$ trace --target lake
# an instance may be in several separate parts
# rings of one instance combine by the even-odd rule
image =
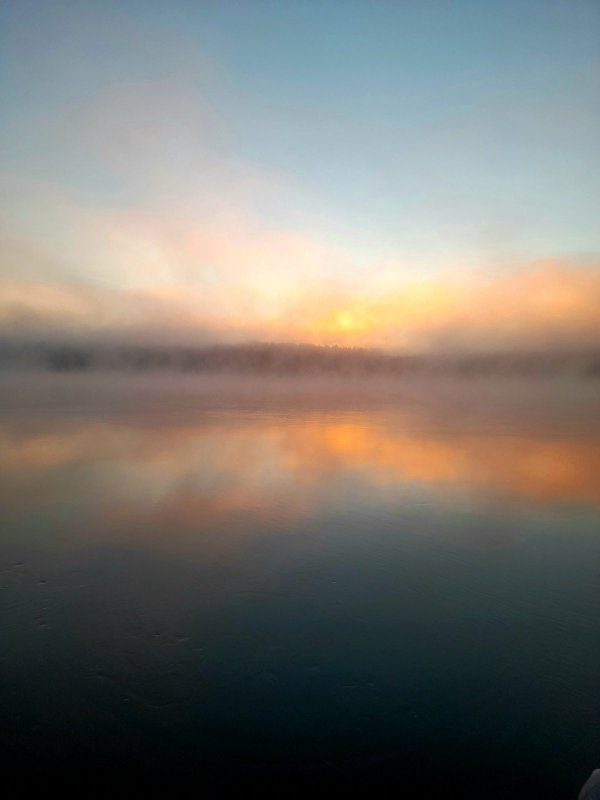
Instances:
[[[173,787],[189,777],[199,790],[241,782],[244,787],[368,788],[415,796],[574,798],[591,771],[600,765],[600,395],[597,385],[480,380],[408,385],[314,381],[150,377],[25,375],[1,377],[0,476],[2,589],[0,655],[2,706],[0,733],[8,769],[25,781],[59,779],[165,781]]]

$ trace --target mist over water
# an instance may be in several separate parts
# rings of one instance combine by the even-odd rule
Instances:
[[[0,338],[0,370],[12,372],[33,371],[68,373],[101,372],[139,374],[173,373],[206,376],[253,376],[261,383],[275,377],[306,379],[324,378],[382,379],[446,378],[503,377],[537,378],[555,376],[596,379],[600,376],[600,352],[596,346],[525,349],[484,350],[443,350],[428,352],[341,346],[328,346],[299,343],[248,342],[241,344],[172,345],[126,341],[67,339],[52,341]],[[302,391],[302,381],[296,385]]]
[[[188,776],[207,788],[228,784],[380,789],[391,784],[421,791],[455,790],[460,797],[514,797],[572,798],[597,762],[600,528],[600,420],[596,382],[558,379],[386,380],[214,377],[147,375],[3,373],[0,485],[2,571],[2,745],[16,771],[34,760],[41,776],[62,780],[92,773],[100,780],[166,780],[172,787]]]

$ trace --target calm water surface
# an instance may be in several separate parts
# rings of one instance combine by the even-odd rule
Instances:
[[[238,780],[286,785],[394,786],[398,796],[527,797],[574,798],[590,771],[600,763],[600,424],[596,400],[551,402],[548,388],[525,400],[491,387],[476,401],[468,384],[453,394],[420,389],[408,394],[333,392],[252,392],[231,384],[221,389],[156,392],[144,383],[117,391],[101,381],[63,377],[42,388],[25,379],[2,399],[0,490],[2,581],[0,660],[3,699],[0,732],[10,771],[47,777],[83,772],[92,777],[194,778],[197,787]]]

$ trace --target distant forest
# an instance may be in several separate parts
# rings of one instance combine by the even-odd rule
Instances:
[[[563,374],[600,378],[600,352],[562,352],[410,355],[371,349],[299,344],[259,343],[203,346],[95,345],[2,342],[0,346],[0,367],[4,369],[35,368],[58,372],[80,372],[88,370],[109,370],[139,372],[166,371],[189,373],[217,373],[314,376],[328,374],[344,376],[369,376],[450,375],[455,376],[508,375],[537,376]]]

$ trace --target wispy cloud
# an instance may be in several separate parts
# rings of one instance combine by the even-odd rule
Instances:
[[[395,282],[388,281],[385,291],[374,291],[367,286],[364,291],[329,297],[315,293],[312,304],[307,297],[302,297],[293,317],[312,341],[328,343],[339,341],[349,344],[406,347],[416,349],[430,349],[565,346],[595,344],[600,333],[600,271],[598,262],[585,264],[557,259],[511,267],[507,274],[444,275],[423,280],[406,280],[400,271]]]
[[[178,214],[168,210],[96,208],[77,205],[45,187],[36,191],[37,201],[25,212],[31,186],[13,203],[4,241],[0,301],[0,327],[6,333],[129,336],[188,341],[257,339],[378,346],[422,350],[457,348],[578,347],[597,342],[600,331],[600,260],[558,258],[519,264],[507,263],[496,271],[449,269],[418,278],[408,264],[385,261],[357,269],[354,254],[314,234],[267,225],[247,209],[231,207],[231,215]]]

